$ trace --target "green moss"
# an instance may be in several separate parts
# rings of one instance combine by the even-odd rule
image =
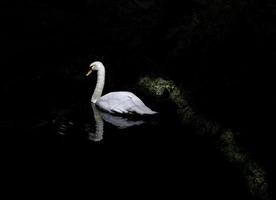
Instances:
[[[151,93],[152,94],[157,96],[161,96],[164,95],[165,91],[168,91],[169,95],[169,99],[176,104],[177,108],[177,113],[180,119],[183,124],[191,124],[195,126],[196,128],[196,132],[201,135],[211,134],[213,135],[217,134],[220,128],[217,123],[213,122],[202,117],[195,113],[193,109],[189,104],[185,97],[185,91],[176,86],[174,82],[170,80],[166,80],[162,78],[155,78],[145,77],[140,79],[139,84],[141,86]]]
[[[234,141],[234,135],[232,131],[228,130],[227,130],[221,134],[220,138],[223,143],[228,144],[232,144]]]
[[[177,112],[180,118],[181,122],[181,123],[186,124],[191,124],[192,122],[192,120],[193,122],[195,118],[195,114],[191,107],[187,106],[187,107],[180,109],[177,110]]]
[[[145,88],[151,93],[158,96],[162,96],[166,90],[167,91],[169,92],[169,98],[179,107],[177,108],[182,108],[188,105],[187,101],[183,98],[184,96],[180,89],[175,85],[173,81],[162,79],[164,78],[155,78],[145,77],[140,79],[139,84],[140,85]]]
[[[232,131],[228,130],[227,130],[223,132],[220,137],[220,146],[222,151],[227,158],[231,163],[236,163],[240,164],[245,163],[248,159],[248,157],[246,153],[242,151],[242,150],[237,143],[236,143],[234,134]]]
[[[228,130],[224,131],[220,137],[220,139],[221,149],[223,153],[231,163],[233,163],[238,164],[238,165],[242,170],[244,175],[247,180],[247,184],[250,192],[252,195],[261,199],[268,199],[268,185],[265,171],[262,167],[262,166],[256,163],[256,162],[249,158],[248,154],[243,151],[236,142],[235,139],[235,135],[232,131]]]
[[[177,108],[177,112],[180,117],[181,121],[186,124],[191,122],[195,117],[195,114],[193,110],[188,104],[188,103],[184,97],[183,91],[182,91],[175,85],[173,81],[162,79],[164,78],[155,78],[145,77],[140,79],[139,84],[141,86],[147,90],[152,94],[158,96],[163,96],[166,90],[169,94],[169,99],[176,104]]]
[[[184,91],[180,89],[175,85],[173,81],[166,80],[161,78],[155,78],[145,77],[139,80],[139,84],[153,95],[160,96],[164,95],[165,91],[168,91],[170,100],[177,105],[177,113],[180,118],[182,124],[189,124],[194,127],[197,134],[201,135],[205,135],[212,136],[220,134],[217,141],[220,149],[223,154],[229,162],[234,164],[240,168],[246,178],[249,189],[252,195],[261,199],[267,199],[268,194],[267,190],[268,186],[265,172],[262,167],[251,160],[246,152],[237,144],[236,139],[237,134],[228,129],[220,132],[221,128],[218,123],[205,119],[204,117],[196,113],[188,103],[184,95]]]
[[[139,84],[148,90],[155,95],[160,96],[162,96],[163,95],[165,90],[167,89],[169,91],[173,90],[175,86],[174,85],[172,81],[165,80],[161,78],[159,78],[153,79],[149,77],[145,77],[140,79]]]
[[[250,192],[252,193],[252,195],[260,197],[260,199],[268,199],[268,185],[267,181],[266,174],[265,170],[257,163],[253,161],[249,162],[248,162],[247,168],[245,170],[246,176],[249,184],[248,184]]]

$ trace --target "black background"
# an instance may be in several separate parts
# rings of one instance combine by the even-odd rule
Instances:
[[[3,144],[9,144],[10,148],[2,151],[8,153],[12,149],[17,154],[32,155],[30,160],[44,159],[64,165],[70,160],[78,166],[85,166],[84,159],[76,159],[83,153],[87,155],[86,147],[77,146],[78,151],[73,146],[61,147],[54,137],[42,142],[39,134],[47,134],[47,129],[43,128],[43,123],[50,120],[54,109],[79,101],[79,97],[89,99],[92,81],[84,77],[90,63],[100,59],[109,69],[111,77],[107,78],[110,90],[118,87],[128,89],[127,85],[135,84],[141,76],[148,75],[159,76],[171,79],[188,90],[192,101],[197,110],[221,124],[243,133],[243,140],[247,141],[245,147],[251,152],[253,157],[263,163],[268,171],[272,186],[274,182],[273,165],[274,160],[273,156],[274,114],[274,73],[276,50],[276,2],[267,0],[216,1],[190,0],[183,3],[164,0],[129,0],[111,1],[105,0],[67,1],[30,1],[0,1],[1,23],[1,59],[0,78],[1,134]],[[131,156],[122,156],[119,160],[112,162],[112,156],[108,154],[112,147],[101,145],[92,148],[97,152],[104,152],[96,160],[95,164],[116,166],[120,162],[125,164],[133,162],[131,166],[139,165],[135,172],[137,180],[143,179],[145,184],[147,175],[139,177],[137,171],[149,172],[142,167],[151,163],[153,167],[149,174],[153,173],[153,186],[160,177],[166,178],[167,173],[158,174],[158,169],[174,171],[174,166],[181,166],[172,154],[165,156],[166,163],[160,156],[157,162],[151,162],[150,152],[146,160],[140,159],[136,160]],[[124,148],[131,148],[136,156],[145,155],[137,150],[138,144],[133,147],[127,145],[119,148],[115,154],[124,152]],[[126,172],[128,167],[124,167],[117,170],[121,173]],[[29,130],[35,127],[41,127],[30,134]],[[104,170],[103,174],[110,176],[115,175]],[[52,144],[55,151],[51,151],[47,144]],[[69,170],[66,176],[73,176],[73,171]],[[127,182],[134,181],[124,174]],[[183,151],[179,149],[176,155],[181,156]],[[154,146],[154,144],[146,144],[148,148]],[[198,177],[205,176],[203,171]],[[215,194],[206,192],[206,196]],[[172,148],[169,144],[164,149]],[[176,168],[175,173],[182,171]],[[19,164],[25,162],[18,159]],[[172,179],[165,182],[171,184]],[[220,172],[225,175],[227,170]],[[181,191],[177,189],[172,194]],[[128,163],[125,158],[131,159]],[[93,169],[93,174],[98,170]],[[217,194],[217,199],[222,198]],[[121,142],[117,141],[119,147]]]

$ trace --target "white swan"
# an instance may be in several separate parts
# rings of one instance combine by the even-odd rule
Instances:
[[[114,92],[109,93],[101,97],[104,86],[105,80],[105,68],[104,66],[101,62],[97,61],[90,64],[90,68],[86,76],[89,76],[93,71],[97,71],[97,83],[93,94],[91,100],[91,102],[95,104],[101,109],[107,112],[115,114],[117,113],[120,114],[130,114],[137,113],[135,114],[145,115],[143,114],[150,115],[158,113],[154,111],[153,111],[149,108],[135,95],[133,93],[124,91]]]

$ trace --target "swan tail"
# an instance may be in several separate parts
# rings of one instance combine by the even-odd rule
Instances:
[[[144,108],[141,108],[135,111],[139,114],[144,115],[153,115],[159,113],[155,111],[154,111],[147,107],[142,107]]]

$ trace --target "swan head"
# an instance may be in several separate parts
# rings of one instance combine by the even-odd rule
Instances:
[[[91,63],[89,67],[90,68],[87,74],[85,75],[88,76],[94,71],[104,70],[104,66],[103,66],[102,62],[98,61],[94,61],[96,62]]]

